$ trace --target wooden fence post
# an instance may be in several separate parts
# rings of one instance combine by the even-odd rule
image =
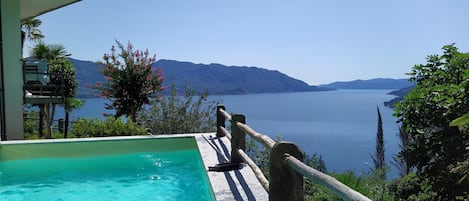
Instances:
[[[236,124],[236,122],[239,122],[245,124],[245,116],[241,114],[232,114],[231,117],[232,118],[231,125],[232,138],[231,141],[231,163],[239,163],[243,162],[237,150],[240,149],[245,150],[245,143],[246,145],[245,135],[244,131],[239,128]]]
[[[280,141],[276,143],[273,147],[271,151],[269,165],[270,174],[269,191],[269,201],[304,201],[303,182],[303,176],[295,170],[289,167],[285,159],[285,154],[287,153],[301,161],[303,161],[303,154],[297,146],[291,142]]]
[[[220,127],[226,128],[225,127],[225,120],[226,122],[225,116],[218,110],[222,109],[225,110],[225,106],[220,104],[216,107],[217,110],[216,114],[217,120],[217,131],[216,136],[219,137],[223,137],[225,136]]]

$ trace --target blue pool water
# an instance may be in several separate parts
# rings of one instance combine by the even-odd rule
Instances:
[[[117,201],[150,200],[160,201],[175,200],[213,200],[213,194],[204,169],[200,159],[200,155],[197,149],[186,149],[181,150],[112,154],[65,158],[61,157],[48,157],[17,160],[0,161],[0,201],[19,201],[28,200],[43,201],[113,200]]]

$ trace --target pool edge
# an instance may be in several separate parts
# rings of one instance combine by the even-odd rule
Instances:
[[[229,159],[231,147],[230,141],[225,138],[215,138],[216,134],[214,133],[194,133],[192,134],[179,134],[157,135],[133,136],[102,137],[92,138],[78,138],[56,139],[28,140],[0,141],[0,147],[3,144],[48,143],[55,142],[76,142],[99,141],[134,139],[146,139],[169,138],[182,138],[193,137],[197,145],[200,156],[213,193],[216,200],[224,201],[225,200],[268,200],[268,195],[256,178],[252,170],[247,166],[240,170],[225,172],[211,172],[207,171],[209,167],[226,161],[220,161],[219,155],[223,154],[225,158]],[[204,135],[209,140],[210,142],[204,139]]]

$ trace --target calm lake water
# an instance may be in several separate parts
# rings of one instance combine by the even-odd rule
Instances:
[[[396,118],[392,116],[393,110],[384,106],[383,102],[391,99],[395,96],[387,95],[390,90],[338,90],[336,91],[265,94],[233,95],[216,96],[211,97],[222,101],[228,113],[240,113],[245,115],[247,124],[258,132],[268,135],[273,138],[280,136],[285,140],[295,142],[306,154],[317,154],[322,155],[326,163],[328,171],[334,171],[341,172],[347,170],[354,170],[359,173],[370,169],[373,165],[370,154],[374,154],[377,128],[377,108],[379,106],[382,116],[385,139],[385,150],[387,163],[392,169],[388,176],[395,177],[397,173],[389,162],[394,154],[398,153],[398,126]],[[71,113],[72,118],[87,117],[93,117],[102,118],[102,113],[106,112],[103,99],[87,99],[85,107]],[[57,111],[59,116],[61,112]]]

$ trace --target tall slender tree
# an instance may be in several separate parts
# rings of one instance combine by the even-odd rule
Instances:
[[[378,172],[378,173],[382,179],[386,179],[386,175],[385,170],[386,166],[385,157],[384,136],[382,125],[382,119],[379,107],[377,107],[378,119],[377,131],[376,136],[376,149],[375,153],[372,157],[374,165],[374,171]]]

